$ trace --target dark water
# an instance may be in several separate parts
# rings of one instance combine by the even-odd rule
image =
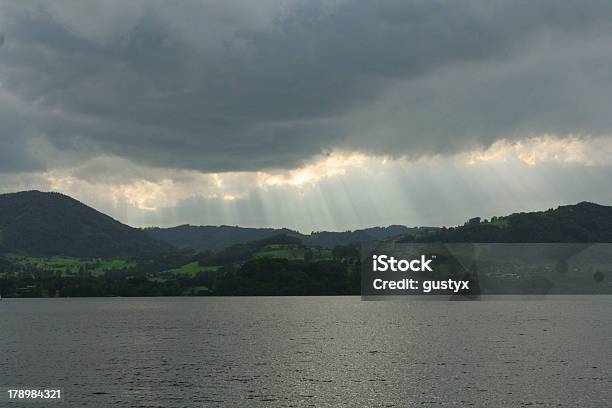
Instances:
[[[449,406],[506,407],[532,406],[557,407],[612,407],[612,297],[594,296],[527,301],[445,302],[362,302],[358,297],[342,298],[192,298],[3,300],[0,304],[0,386],[61,387],[66,399],[59,403],[0,403],[7,406],[142,407],[260,406],[396,406],[400,407]]]

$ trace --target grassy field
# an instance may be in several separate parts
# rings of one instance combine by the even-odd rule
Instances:
[[[34,267],[56,273],[61,273],[61,276],[70,276],[77,275],[81,272],[87,273],[96,276],[100,276],[109,270],[128,269],[135,264],[132,262],[120,259],[87,259],[63,257],[38,257],[15,255],[10,255],[7,257],[24,269],[30,267]]]
[[[299,245],[272,244],[267,246],[262,250],[254,255],[252,259],[269,258],[279,258],[293,260],[304,260],[305,257],[311,260],[323,260],[332,258],[331,250],[327,249],[310,248]],[[149,275],[149,280],[161,283],[180,276],[192,278],[201,272],[216,272],[221,266],[200,266],[196,260],[179,267]],[[194,288],[195,291],[200,290],[206,291],[207,288]]]
[[[17,265],[18,271],[27,271],[29,267],[47,271],[55,275],[66,277],[85,275],[90,275],[98,277],[104,276],[106,272],[116,270],[128,270],[135,265],[135,262],[118,259],[97,259],[62,257],[41,257],[11,254],[4,255]],[[310,260],[314,261],[332,259],[331,250],[327,249],[308,247],[300,245],[274,244],[267,245],[264,249],[253,255],[252,259],[269,258],[278,258],[292,260]],[[197,261],[193,261],[179,267],[159,272],[148,274],[149,280],[161,283],[177,277],[193,278],[200,272],[213,272],[218,270],[220,266],[200,266]],[[197,290],[206,290],[206,288],[197,288]]]
[[[262,251],[255,254],[254,258],[279,258],[293,260],[304,260],[308,252],[311,254],[311,260],[316,260],[331,259],[332,257],[331,250],[327,249],[311,248],[298,245],[292,245],[275,244],[266,246]]]
[[[219,268],[215,266],[199,266],[198,262],[196,261],[184,265],[178,268],[167,270],[162,273],[168,273],[174,275],[187,275],[193,277],[198,273],[202,271],[215,271]]]
[[[193,287],[186,288],[182,295],[188,296],[192,296],[194,295],[203,294],[209,292],[209,288],[205,286],[195,286]]]

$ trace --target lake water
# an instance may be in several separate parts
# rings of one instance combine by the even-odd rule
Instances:
[[[427,407],[446,406],[508,407],[531,406],[556,407],[612,407],[612,296],[590,296],[527,301],[446,302],[442,301],[364,302],[358,297],[33,299],[5,299],[0,302],[0,386],[63,388],[64,401],[52,403],[1,403],[8,406],[134,407],[283,406]]]

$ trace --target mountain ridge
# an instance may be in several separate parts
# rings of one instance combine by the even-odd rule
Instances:
[[[286,228],[248,228],[236,226],[195,226],[186,224],[168,228],[133,228],[64,194],[31,190],[21,192],[0,194],[0,253],[22,253],[47,256],[98,257],[147,257],[173,253],[186,248],[204,252],[218,252],[233,246],[282,235],[300,240],[304,246],[329,248],[378,240],[391,240],[397,242],[578,242],[612,242],[612,207],[585,201],[570,205],[564,205],[543,211],[519,212],[486,220],[476,217],[457,227],[410,227],[395,225],[340,232],[321,231],[305,234]]]
[[[155,239],[166,242],[178,248],[191,248],[198,251],[209,251],[218,252],[236,244],[242,244],[257,240],[269,238],[280,235],[285,235],[300,239],[304,245],[332,248],[339,245],[346,245],[357,242],[365,242],[384,239],[403,234],[412,233],[419,233],[431,230],[431,227],[409,227],[398,225],[393,225],[386,227],[373,227],[342,232],[326,231],[319,231],[306,234],[286,228],[254,228],[222,225],[218,226],[197,226],[184,224],[175,227],[165,228],[155,227],[143,228],[145,232]]]

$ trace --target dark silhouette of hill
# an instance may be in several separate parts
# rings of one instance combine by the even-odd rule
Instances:
[[[130,257],[147,256],[175,251],[172,247],[166,243],[154,240],[141,230],[127,226],[100,212],[64,194],[35,191],[0,194],[0,252],[12,252],[46,256],[60,255],[78,257]]]
[[[310,234],[303,234],[289,229],[257,228],[245,228],[234,226],[200,226],[182,225],[177,227],[167,228],[146,228],[145,230],[152,238],[166,242],[178,248],[190,248],[200,251],[209,251],[218,252],[234,245],[248,243],[252,241],[261,240],[281,235],[298,238],[305,245],[333,248],[339,245],[345,245],[357,242],[365,242],[384,239],[402,234],[422,232],[431,230],[431,228],[411,228],[397,225],[386,227],[376,227],[360,230],[341,232],[314,232]]]
[[[500,217],[494,217],[490,220],[482,220],[478,217],[470,220],[460,227],[442,228],[424,234],[416,235],[408,234],[397,240],[401,242],[453,242],[508,243],[551,243],[558,242],[562,243],[577,242],[612,242],[612,207],[588,202],[583,202],[573,205],[560,206],[557,208],[539,212],[517,213]]]
[[[301,233],[287,229],[259,228],[246,228],[235,226],[201,226],[181,225],[176,227],[164,228],[155,227],[143,229],[149,236],[155,239],[166,242],[178,248],[191,248],[200,251],[209,251],[217,252],[236,244],[242,244],[281,235],[300,237]]]

